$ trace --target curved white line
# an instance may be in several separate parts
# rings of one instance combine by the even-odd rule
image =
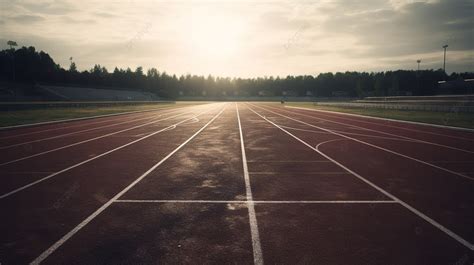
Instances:
[[[320,129],[334,134],[354,141],[363,144],[370,146],[374,148],[388,152],[420,163],[425,165],[430,166],[449,173],[468,179],[472,181],[474,180],[474,178],[461,173],[456,172],[436,165],[427,162],[419,159],[408,156],[386,148],[382,147],[369,143],[363,141],[340,133],[335,132],[331,130],[327,129],[298,120],[282,114],[277,113],[273,111],[260,107],[257,107],[264,110],[286,118],[306,125],[312,127]]]
[[[370,129],[355,125],[348,124],[340,122],[330,120],[318,117],[315,117],[308,115],[296,112],[290,112],[292,111],[284,110],[287,112],[311,118],[316,119],[327,121],[333,123],[340,124],[345,126],[349,126],[356,127],[361,129],[375,132],[379,133],[393,136],[407,139],[415,141],[422,143],[433,145],[446,148],[464,152],[474,154],[474,151],[459,148],[441,144],[436,143],[408,137],[394,134],[386,132]],[[474,141],[474,140],[461,137],[456,137],[448,135],[440,134],[433,133],[424,131],[414,130],[401,127],[392,126],[381,124],[375,124],[377,125],[382,125],[388,127],[413,131],[437,135],[454,138],[465,140]],[[349,119],[343,117],[339,117],[339,118],[357,122],[359,122],[355,120]],[[365,123],[374,124],[376,123],[361,121],[359,121]]]
[[[457,234],[442,225],[410,205],[400,199],[392,194],[385,190],[353,171],[319,150],[313,147],[309,144],[304,141],[273,122],[265,118],[254,110],[249,108],[253,112],[271,124],[278,128],[292,137],[301,143],[305,145],[331,161],[337,165],[350,173],[359,179],[393,200],[396,201],[403,206],[418,216],[434,226],[445,233],[458,242],[465,246],[471,250],[474,250],[474,245]]]
[[[337,130],[332,130],[335,132],[344,133],[342,134],[351,135],[355,135],[363,137],[371,138],[384,139],[397,141],[412,142],[418,142],[420,141],[414,140],[403,139],[397,138],[387,137],[372,135],[356,133],[350,133],[344,132]],[[288,126],[280,125],[282,128],[286,128],[292,130],[302,131],[307,132],[318,134],[330,134],[330,133],[322,131],[310,130],[297,128]]]

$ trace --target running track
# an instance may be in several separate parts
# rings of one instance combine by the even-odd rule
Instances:
[[[472,264],[474,257],[474,132],[325,112],[283,107],[279,104],[247,103],[214,103],[167,108],[155,111],[28,127],[0,131],[0,208],[2,215],[0,225],[0,264],[337,264]]]

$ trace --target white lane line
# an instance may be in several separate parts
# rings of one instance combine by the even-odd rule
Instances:
[[[60,247],[80,230],[84,227],[110,206],[114,202],[118,199],[153,171],[159,166],[167,160],[188,143],[193,139],[214,121],[224,110],[226,107],[225,105],[220,112],[219,112],[208,122],[190,137],[167,155],[161,160],[149,169],[129,185],[117,194],[79,224],[60,239],[47,249],[40,255],[29,264],[39,264],[43,261],[56,250]],[[186,121],[190,119],[184,120]]]
[[[163,109],[161,108],[157,108],[155,109],[148,110],[144,110],[125,112],[108,114],[91,116],[78,118],[67,119],[57,120],[42,122],[26,124],[17,125],[0,127],[0,131],[3,130],[14,129],[18,128],[34,126],[43,125],[53,124],[67,122],[78,121],[92,119],[106,117],[123,115],[136,113],[156,111]]]
[[[32,140],[28,141],[0,147],[0,150],[7,149],[14,147],[45,141],[54,139],[61,138],[72,135],[74,135],[82,133],[101,129],[115,126],[138,121],[150,119],[149,120],[159,117],[163,115],[155,115],[157,116],[144,117],[137,119],[133,119],[116,123],[101,126],[82,130],[67,133],[40,139]]]
[[[4,175],[15,174],[48,174],[53,173],[55,172],[43,171],[30,171],[32,172],[26,171],[12,171],[10,172],[0,172]]]
[[[238,121],[241,149],[242,160],[244,177],[246,190],[246,196],[247,206],[249,214],[249,219],[251,234],[252,243],[254,260],[254,265],[262,265],[264,264],[261,246],[258,225],[254,205],[251,187],[250,182],[247,162],[244,142],[242,129],[239,111],[237,102],[235,104]]]
[[[474,154],[474,151],[472,151],[464,149],[446,145],[441,144],[423,140],[400,135],[386,132],[373,129],[371,129],[359,126],[336,121],[332,120],[325,119],[320,117],[316,117],[296,112],[292,112],[287,110],[285,110],[286,112],[303,116],[308,117],[313,119],[317,119],[337,124],[358,128],[362,130],[369,131],[382,134],[400,138],[410,141],[441,147],[458,151]],[[331,129],[332,131],[337,132],[343,133],[346,135],[358,135],[354,133],[343,132],[333,129]],[[345,120],[349,120],[353,121],[355,120],[347,119]],[[346,118],[342,118],[340,119],[344,119]]]
[[[433,160],[428,162],[435,163],[461,163],[470,164],[474,164],[474,160],[469,161],[467,160],[461,161],[463,160],[456,160],[452,161],[448,160]]]
[[[183,204],[190,203],[217,204],[246,204],[249,202],[256,204],[386,204],[397,204],[397,201],[389,200],[333,200],[296,200],[288,201],[284,200],[280,201],[267,201],[259,200],[255,201],[239,200],[117,200],[113,203],[185,203]]]
[[[345,115],[372,119],[388,121],[397,123],[405,123],[426,126],[433,127],[437,127],[447,129],[451,129],[459,131],[474,132],[474,129],[458,127],[448,126],[441,125],[409,121],[392,119],[371,116],[361,115],[349,113],[338,112],[323,110],[319,110],[301,107],[285,106],[287,108],[299,109],[304,110],[318,112],[325,112],[333,114],[341,115]],[[424,131],[420,130],[401,127],[385,124],[376,123],[368,121],[360,120],[360,122],[370,124],[374,124],[410,131],[420,132],[428,134],[443,136],[453,138],[465,140],[474,141],[473,139],[437,133]],[[339,118],[354,121],[359,121],[357,120],[342,117]]]
[[[31,135],[45,132],[52,131],[67,129],[77,127],[88,126],[102,123],[111,122],[125,118],[134,118],[132,117],[122,117],[118,116],[120,117],[113,117],[109,119],[101,119],[97,121],[91,122],[78,123],[68,126],[64,126],[53,128],[41,130],[37,130],[30,132],[17,134],[6,136],[0,137],[0,140],[15,138],[22,136]],[[159,108],[161,109],[151,110],[147,110],[146,112],[165,110],[171,109],[169,108]],[[141,111],[139,112],[143,112],[145,111]]]
[[[325,160],[247,160],[247,163],[307,163],[324,162],[328,162]]]
[[[176,128],[176,126],[194,118],[195,117],[191,117],[172,125],[149,134],[145,136],[128,143],[115,148],[83,161],[61,170],[44,177],[25,185],[4,194],[0,195],[0,200],[31,187],[40,183],[55,176],[68,171],[75,168],[102,157],[119,150],[150,137],[159,133],[167,131]],[[201,115],[205,112],[201,112],[201,113],[197,115]]]
[[[39,156],[53,152],[71,147],[82,144],[100,139],[117,134],[127,131],[135,129],[152,124],[165,120],[183,115],[191,112],[192,111],[188,111],[182,113],[165,118],[156,120],[139,125],[128,128],[107,134],[82,141],[76,142],[75,143],[56,148],[46,151],[38,153],[28,156],[16,159],[2,163],[0,163],[0,166],[2,166],[10,164],[21,161]]]
[[[249,174],[254,175],[269,175],[280,174],[278,175],[285,174],[294,176],[301,175],[309,175],[307,174],[314,175],[320,175],[343,174],[348,174],[348,172],[296,172],[292,171],[294,172],[249,172]],[[333,163],[330,161],[328,161],[328,163]]]
[[[410,211],[434,226],[449,236],[468,248],[474,251],[474,245],[460,236],[421,212],[387,191],[378,186],[340,163],[311,145],[291,133],[253,110],[254,109],[248,108],[253,112],[274,126],[278,128],[300,142],[305,145],[309,148],[330,160],[340,167],[349,172],[356,177],[374,188],[391,199],[399,203]]]
[[[413,142],[420,142],[419,140],[415,140],[405,139],[397,137],[398,138],[391,137],[379,136],[366,134],[356,133],[352,133],[340,131],[333,129],[331,129],[335,132],[343,133],[347,135],[354,135],[369,138],[383,139],[400,141]],[[331,133],[314,130],[302,129],[288,126],[284,126],[282,125],[280,126],[287,129],[294,130],[308,132],[316,134],[323,134],[328,135]],[[307,116],[307,115],[301,115],[303,116]],[[312,117],[310,116],[308,116],[308,117]],[[466,150],[461,150],[464,151]]]
[[[335,132],[331,130],[324,128],[298,120],[282,114],[277,113],[273,111],[260,107],[259,108],[264,110],[286,118],[306,125],[312,127],[325,131],[329,132],[335,135],[358,142],[359,143],[367,145],[377,149],[385,151],[394,154],[425,165],[444,171],[449,173],[455,175],[471,180],[474,180],[474,178],[442,167],[438,166],[416,158],[405,155],[389,149],[372,144],[343,134]]]

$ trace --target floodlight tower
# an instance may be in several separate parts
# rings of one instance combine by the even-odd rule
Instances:
[[[417,60],[418,68],[418,69],[416,73],[417,86],[417,90],[419,94],[420,88],[420,72],[419,74],[421,59],[419,59]]]
[[[444,72],[446,72],[445,68],[446,62],[446,50],[448,46],[446,43],[444,46],[441,47],[444,48],[444,57],[443,68]]]

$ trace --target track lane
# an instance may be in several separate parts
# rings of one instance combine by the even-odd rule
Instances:
[[[194,117],[193,111],[201,111],[202,107],[197,109],[180,113],[158,120],[159,122],[146,126],[123,132],[108,138],[102,139],[98,142],[94,141],[37,157],[2,166],[0,170],[3,176],[1,180],[3,185],[0,188],[0,199],[4,198],[31,186],[69,170],[99,158],[120,150],[130,145],[146,139],[167,127],[181,120]],[[192,118],[189,122],[193,122]]]
[[[189,117],[182,118],[183,123],[173,129],[167,130],[123,149],[66,172],[59,176],[43,182],[25,191],[6,198],[0,201],[0,208],[5,212],[9,213],[0,225],[2,247],[1,260],[7,263],[26,263],[32,260],[88,216],[102,206],[118,192],[126,187],[141,174],[164,157],[205,123],[213,117],[221,107],[217,104],[210,104],[200,110],[209,112],[199,117],[199,121],[193,120]]]
[[[86,138],[85,140],[78,141],[65,145],[61,145],[58,147],[40,152],[34,153],[30,155],[20,157],[12,160],[8,160],[0,164],[0,168],[2,166],[13,164],[17,162],[26,160],[47,154],[73,147],[99,140],[104,139],[109,139],[110,136],[116,136],[121,134],[125,132],[134,131],[132,132],[140,131],[149,126],[153,126],[161,121],[181,114],[177,113],[179,114],[171,115],[167,117],[158,118],[148,122],[143,123],[133,126],[128,126],[123,129],[106,134],[104,134],[90,138]],[[32,151],[28,149],[28,151]],[[7,158],[3,158],[6,160]]]
[[[107,127],[96,130],[93,128],[89,128],[87,132],[79,133],[70,132],[63,136],[54,136],[50,139],[39,139],[27,144],[13,145],[10,147],[5,147],[1,150],[4,154],[0,159],[0,165],[23,158],[40,154],[53,150],[65,148],[87,142],[95,138],[100,139],[106,137],[115,133],[119,133],[124,130],[130,129],[134,127],[151,123],[155,120],[159,120],[160,117],[165,117],[174,113],[182,111],[184,109],[178,109],[159,113],[161,114],[150,114],[145,117],[127,120],[122,123],[115,123],[107,125]]]
[[[415,161],[386,152],[337,135],[342,139],[335,143],[322,141],[319,137],[313,134],[294,130],[292,133],[322,152],[332,157],[354,171],[388,191],[448,228],[469,242],[474,242],[474,233],[471,228],[474,224],[474,199],[471,195],[474,188],[474,183],[471,179],[462,178]],[[301,118],[293,118],[264,107],[256,108],[261,114],[277,124],[282,124],[290,127]],[[309,119],[305,124],[312,124]]]
[[[365,264],[389,264],[395,261],[396,264],[451,264],[459,261],[472,259],[471,251],[438,228],[416,215],[397,199],[397,203],[337,204],[297,204],[293,206],[282,204],[256,204],[256,210],[261,230],[262,248],[266,262],[282,264],[298,263],[307,264],[340,264],[352,259]],[[274,129],[284,132],[284,128],[280,128],[265,119],[284,121],[281,117],[258,110],[254,110],[262,113],[258,116],[255,112],[246,115],[253,124],[249,126],[250,133],[256,130],[266,130],[263,135],[279,135]],[[313,153],[318,154],[313,146],[304,144],[298,140],[296,144],[292,144],[296,139],[287,134],[286,148],[275,154],[285,157],[284,162],[288,162],[292,156],[296,157],[303,152],[298,149],[312,150]],[[276,194],[283,194],[282,190],[292,189],[301,193],[309,186],[308,182],[293,181],[282,185],[276,185],[280,190]],[[314,178],[310,184],[320,184],[312,189],[315,194],[328,191],[333,196],[344,189],[344,185],[332,191],[323,185],[324,180]],[[255,152],[260,153],[283,144],[283,139],[264,145],[256,134],[252,137],[261,143],[254,146]],[[364,180],[366,188],[382,192],[387,196],[391,195],[368,184],[365,179],[357,177],[349,169],[341,167],[350,173],[352,178],[341,179],[346,186],[350,180]],[[339,141],[333,134],[333,139],[318,139],[322,142]],[[264,183],[276,182],[276,177]],[[313,170],[317,170],[318,166],[312,164]],[[286,175],[293,178],[299,175]],[[294,126],[286,121],[285,125]],[[308,159],[308,155],[302,157]]]
[[[297,200],[322,201],[343,200],[385,200],[390,199],[359,180],[354,178],[329,160],[304,146],[254,113],[246,105],[241,105],[242,126],[248,160],[250,178],[255,200],[286,200],[290,201]],[[337,139],[332,134],[318,135],[325,141]]]
[[[394,144],[390,141],[383,141],[379,139],[364,138],[371,135],[362,136],[363,140],[362,140],[360,135],[344,132],[348,130],[345,125],[338,128],[333,125],[330,129],[323,125],[317,125],[310,122],[306,122],[301,119],[292,118],[287,114],[280,111],[275,112],[273,108],[264,108],[265,111],[269,111],[282,117],[305,126],[313,128],[345,138],[395,155],[400,156],[405,158],[445,172],[449,175],[454,175],[474,181],[474,179],[469,175],[459,171],[450,169],[428,162],[432,160],[438,160],[435,158],[447,157],[446,154],[455,154],[455,156],[450,158],[454,161],[469,161],[474,160],[474,153],[451,149],[446,150],[446,149],[442,147],[415,142],[413,143],[409,143],[401,141]],[[411,148],[414,144],[418,144],[418,149]],[[371,143],[371,141],[376,141],[379,145]],[[404,153],[397,152],[397,150],[404,150]],[[411,154],[414,150],[414,155]]]
[[[238,262],[248,264],[252,263],[252,249],[247,211],[245,204],[218,204],[212,203],[217,199],[237,200],[245,197],[245,188],[239,149],[238,123],[234,104],[229,104],[223,113],[193,139],[139,182],[117,199],[121,203],[114,203],[92,222],[78,233],[47,259],[47,263],[70,263],[72,257],[80,257],[81,263],[95,263],[99,260],[106,260],[106,263],[118,263],[123,260],[134,264],[155,262],[164,263],[211,263],[226,264]],[[103,255],[101,250],[112,248],[117,240],[125,241],[129,248],[116,256]],[[166,198],[166,202],[155,204],[129,203],[124,201],[124,198],[134,198],[139,202],[146,198]],[[189,200],[210,199],[209,203],[191,204],[182,204],[169,199],[185,199]],[[85,239],[91,244],[89,250],[77,248]],[[136,221],[133,216],[146,216],[144,220]],[[135,236],[139,232],[140,243],[136,242]],[[112,231],[121,231],[119,237]],[[138,251],[146,255],[134,255]],[[101,231],[99,237],[95,232]],[[112,223],[106,220],[117,220]]]
[[[151,110],[139,111],[132,112],[120,114],[114,114],[102,116],[92,117],[79,118],[76,120],[72,119],[72,120],[59,121],[45,124],[36,124],[26,125],[21,127],[15,128],[7,128],[0,130],[0,142],[3,142],[4,140],[13,139],[19,137],[28,137],[37,134],[61,133],[56,131],[66,130],[70,130],[74,128],[93,125],[115,120],[119,120],[128,117],[139,117],[149,112],[160,111],[177,107],[175,106],[170,107],[162,107]]]
[[[166,109],[162,111],[154,111],[141,114],[143,115],[130,117],[131,116],[123,117],[119,117],[88,123],[90,124],[76,124],[76,126],[72,127],[65,126],[65,128],[57,128],[53,133],[49,131],[46,133],[42,133],[41,129],[36,133],[32,133],[28,135],[24,135],[18,134],[17,135],[15,131],[11,131],[12,137],[5,141],[0,141],[0,150],[7,149],[17,146],[24,145],[36,142],[46,141],[50,139],[55,139],[65,137],[71,135],[78,134],[110,127],[135,121],[142,120],[150,119],[162,113],[166,113]],[[57,131],[61,129],[64,130]],[[13,137],[18,135],[18,137]],[[80,128],[76,127],[80,126]]]
[[[186,139],[213,115],[190,120],[173,129],[164,132],[67,172],[59,178],[53,178],[27,190],[30,195],[20,193],[7,199],[11,200],[6,209],[0,199],[0,209],[13,215],[6,225],[0,224],[0,233],[6,236],[1,240],[0,261],[28,262],[49,246],[53,246],[35,261],[44,260],[46,264],[71,263],[151,263],[155,262],[176,263],[252,263],[252,249],[242,175],[234,164],[243,163],[235,158],[236,119],[226,111],[222,115],[174,155],[130,186],[130,182],[176,147],[177,141]],[[459,264],[473,259],[472,251],[457,243],[448,235],[354,176],[336,166],[323,155],[319,155],[312,148],[334,157],[342,156],[345,163],[359,165],[358,170],[367,169],[367,174],[384,171],[388,176],[378,174],[368,180],[404,196],[426,196],[426,191],[447,183],[445,189],[449,192],[460,191],[460,197],[453,197],[451,202],[457,202],[459,207],[469,207],[469,201],[463,201],[463,195],[470,187],[460,187],[454,182],[441,183],[445,176],[419,170],[419,166],[405,165],[408,173],[401,179],[414,179],[426,173],[435,179],[430,182],[419,182],[419,187],[408,181],[401,183],[398,171],[394,172],[386,164],[399,163],[393,157],[362,151],[360,145],[346,138],[257,109],[265,118],[255,114],[245,104],[239,104],[240,116],[249,172],[265,263],[339,264],[355,260],[368,264],[392,263],[403,264]],[[364,131],[354,126],[338,126],[318,121],[313,124],[373,143],[384,144],[388,141],[414,143],[381,133]],[[165,124],[156,125],[118,135],[100,143],[106,145],[114,141],[136,139]],[[271,120],[311,144],[310,149],[265,120]],[[472,217],[446,211],[439,216],[451,216],[453,223],[470,224],[459,220]],[[453,207],[436,200],[432,200],[433,208]],[[54,164],[68,161],[67,157],[58,153]],[[50,168],[36,161],[34,170],[46,170]],[[66,241],[56,240],[69,231]],[[443,222],[450,230],[452,224]],[[81,225],[70,228],[82,220]],[[428,215],[438,221],[438,216]],[[443,161],[450,165],[454,161]]]
[[[197,136],[207,127],[224,111],[225,107],[219,110],[216,115],[211,115],[211,117],[208,121],[207,119],[205,124],[197,127],[198,129],[192,131],[192,135],[188,137],[182,142],[178,145],[173,148],[169,153],[160,160],[156,162],[142,174],[137,177],[123,189],[117,193],[111,198],[104,203],[104,204],[76,226],[47,249],[31,262],[31,264],[39,264],[51,255],[58,252],[54,252],[63,245],[69,242],[69,238],[70,239],[83,228],[99,216],[105,211],[119,198],[138,183],[146,177],[163,163],[165,162],[183,147],[185,146],[193,139]]]
[[[295,115],[304,120],[309,118],[312,124],[317,125],[341,134],[399,153],[404,154],[432,165],[438,167],[457,173],[463,177],[474,180],[474,172],[472,169],[474,165],[474,152],[467,150],[470,148],[460,148],[442,145],[427,141],[421,140],[417,140],[412,137],[404,136],[400,136],[396,134],[374,130],[367,128],[367,131],[354,131],[354,129],[365,128],[336,121],[332,121],[327,119],[321,120],[319,116],[312,116],[299,114],[280,108],[270,108],[273,110],[278,110],[287,115]],[[339,124],[339,128],[334,126]],[[313,132],[316,132],[316,128]]]
[[[308,109],[308,110],[292,108],[284,108],[284,110],[295,114],[308,116],[312,119],[326,120],[330,122],[341,123],[357,126],[392,134],[398,135],[402,137],[408,137],[428,142],[432,142],[448,146],[474,151],[474,131],[467,131],[445,128],[435,127],[427,125],[405,123],[402,121],[384,120],[376,119],[370,117],[354,116],[341,113],[328,112]]]

